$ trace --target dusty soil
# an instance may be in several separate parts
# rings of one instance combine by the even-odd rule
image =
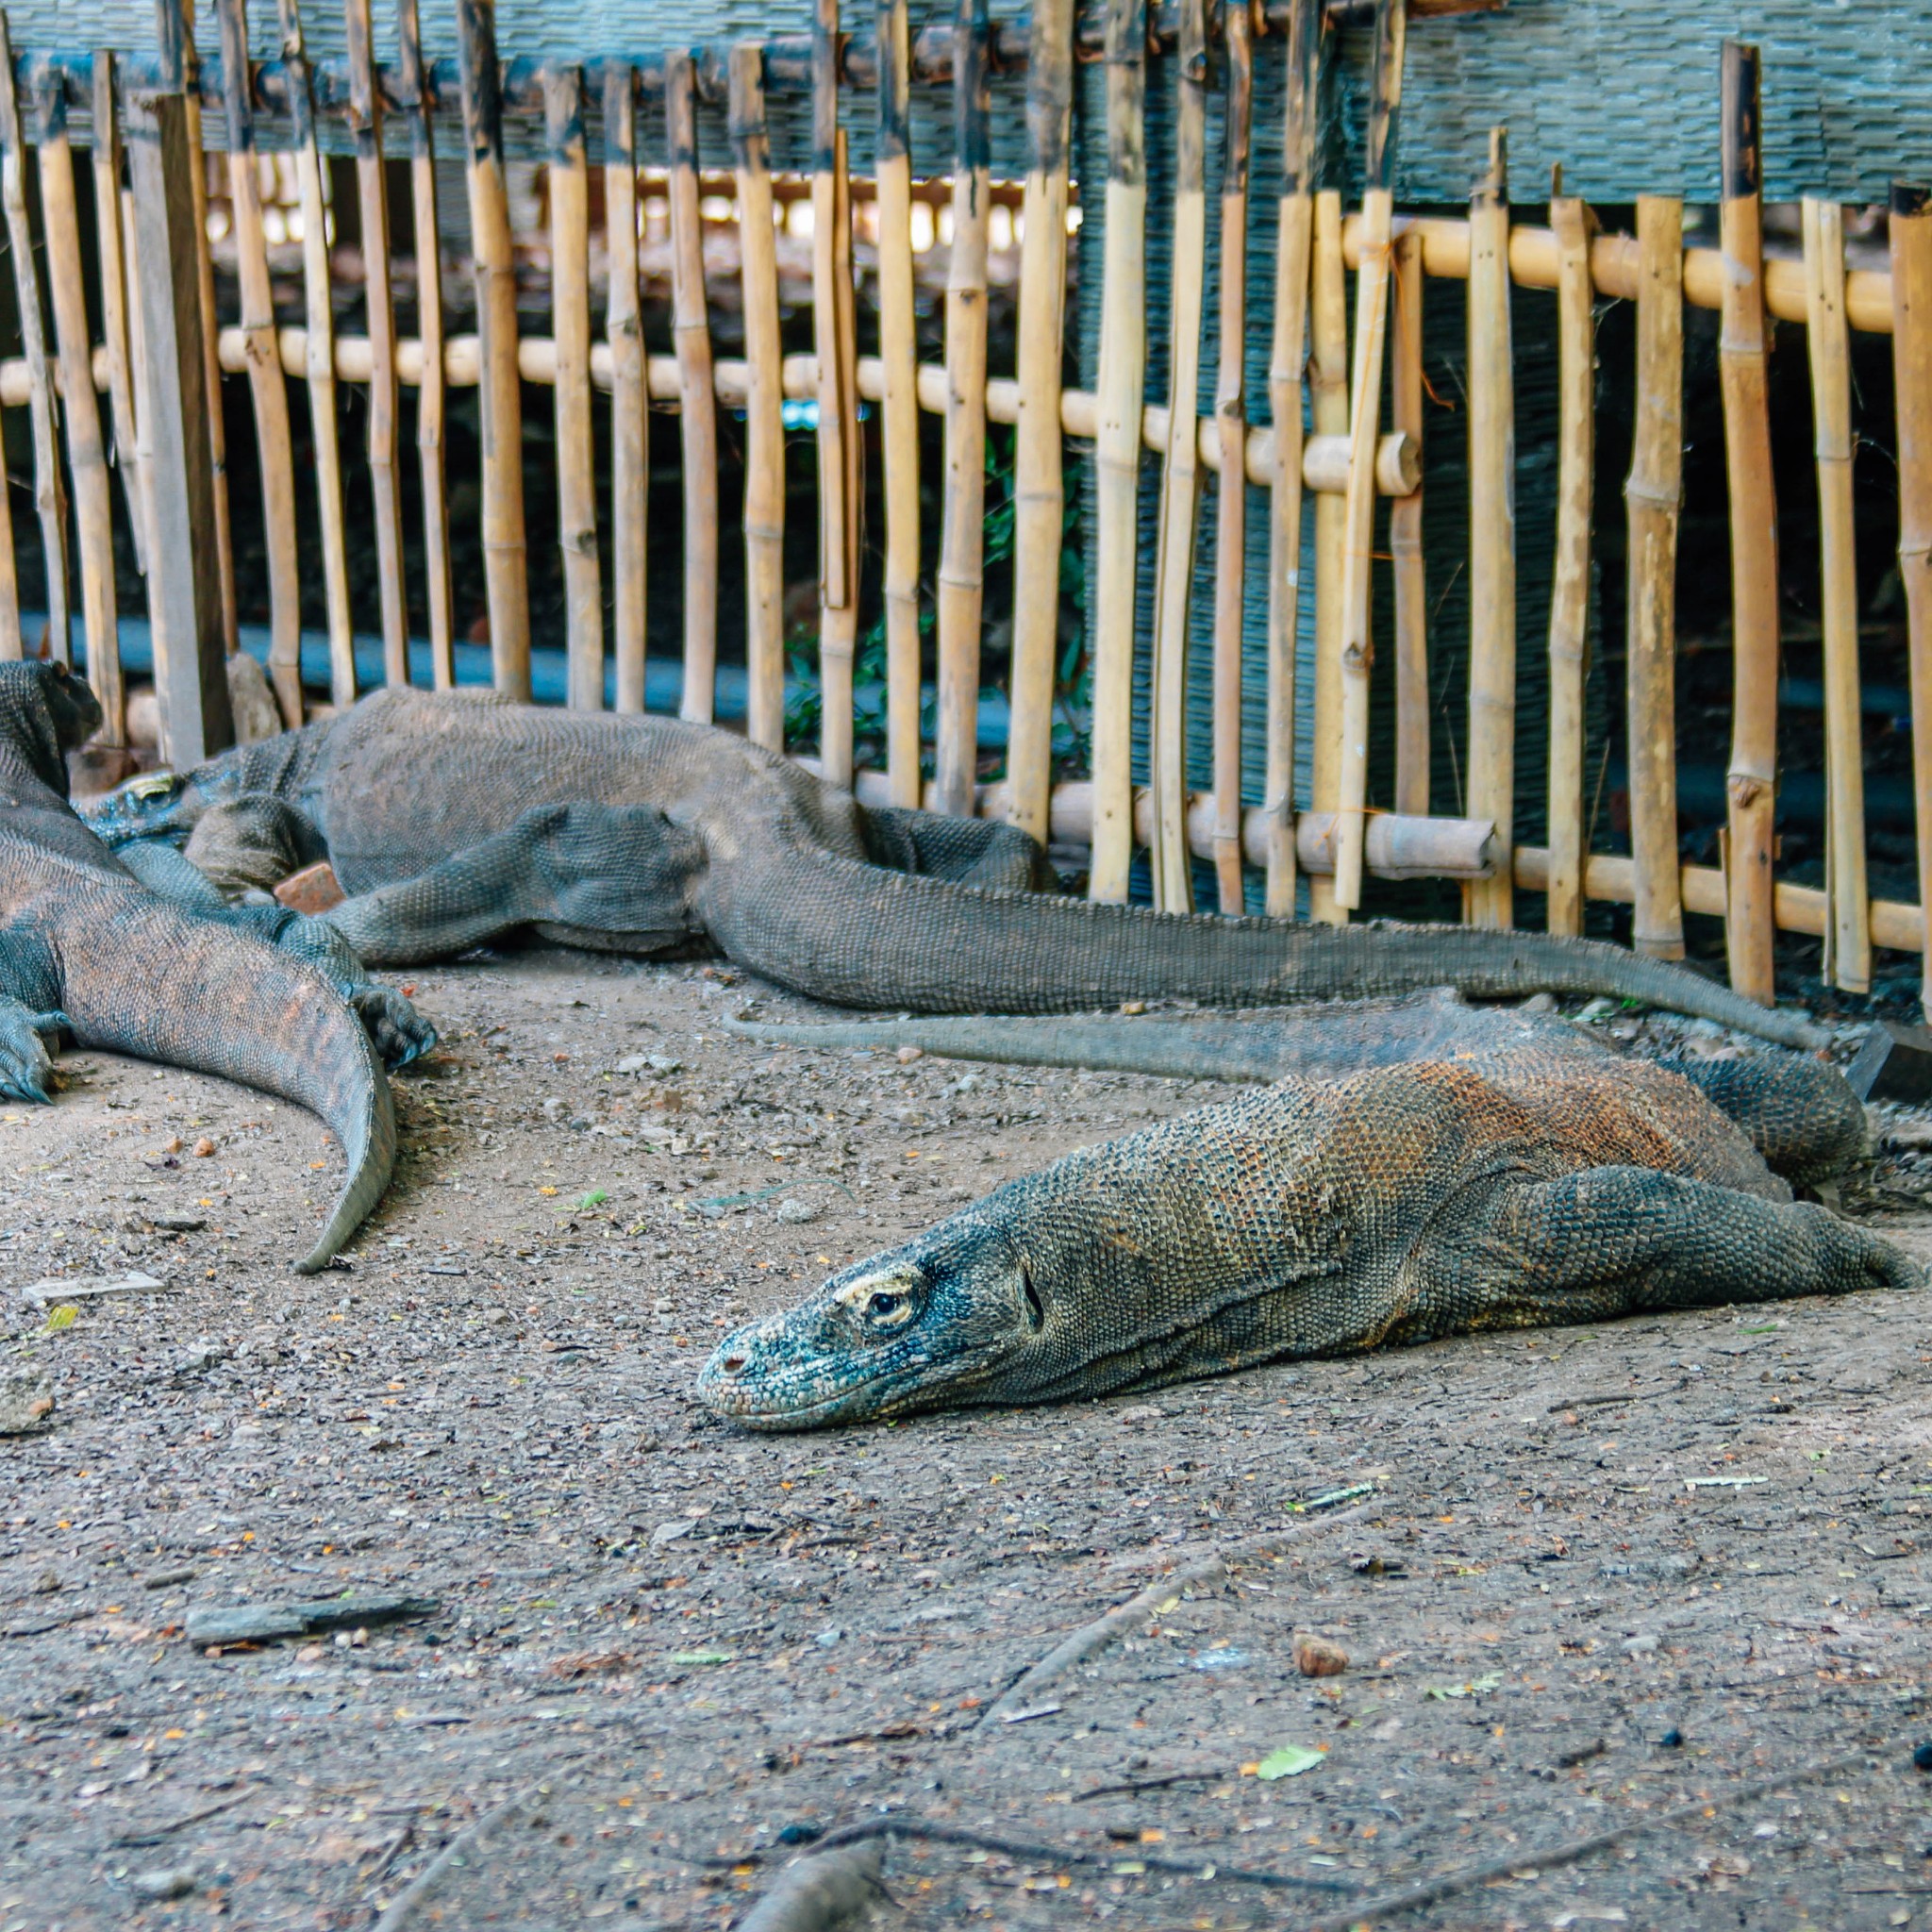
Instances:
[[[533,952],[414,976],[445,1042],[401,1088],[405,1163],[346,1273],[290,1274],[339,1166],[311,1119],[221,1083],[82,1054],[55,1108],[0,1119],[0,1276],[14,1375],[43,1374],[58,1405],[48,1428],[0,1441],[0,1926],[366,1926],[458,1836],[513,1797],[497,1829],[464,1845],[412,1924],[724,1927],[813,1834],[889,1811],[1011,1840],[1022,1851],[894,1842],[885,1877],[907,1924],[1190,1926],[1311,1924],[1415,1875],[1515,1857],[1689,1805],[1688,1815],[1575,1861],[1452,1896],[1396,1922],[1435,1926],[1890,1926],[1932,1920],[1932,1776],[1915,1770],[1932,1612],[1926,1303],[1914,1296],[1810,1301],[1465,1341],[1367,1359],[1286,1366],[1145,1397],[781,1439],[733,1434],[692,1407],[691,1377],[718,1327],[924,1224],[1008,1172],[1223,1092],[1213,1086],[754,1048],[714,1028],[757,986],[717,973]],[[1068,1633],[1179,1564],[1298,1521],[1309,1533],[1277,1559],[1243,1562],[1061,1680],[1024,1722],[980,1724],[998,1693]],[[435,1615],[311,1641],[210,1651],[182,1634],[191,1608],[317,1599],[346,1591],[432,1596]],[[1932,1259],[1915,1152],[1894,1150],[1845,1199]],[[168,1291],[42,1307],[21,1286],[137,1268]],[[1352,1660],[1339,1677],[1296,1673],[1295,1634],[1327,1635]],[[1315,1501],[1367,1485],[1368,1519],[1324,1529]],[[1728,1790],[1851,1755],[1848,1767],[1726,1805]],[[1264,1781],[1253,1768],[1296,1745],[1321,1754],[1310,1770]],[[1314,1883],[1305,1895],[1246,1881],[1257,1871]]]

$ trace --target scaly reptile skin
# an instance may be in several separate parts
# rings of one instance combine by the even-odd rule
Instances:
[[[1644,1309],[1919,1285],[1917,1267],[1884,1241],[1809,1204],[1795,1204],[1740,1130],[1683,1076],[1659,1065],[1532,1048],[1375,1069],[1332,1083],[1293,1080],[1073,1155],[1001,1189],[902,1246],[841,1271],[798,1308],[747,1324],[724,1339],[700,1374],[698,1395],[715,1413],[749,1428],[774,1430],[867,1421],[941,1407],[1042,1402],[1157,1386],[1285,1357],[1339,1355],[1474,1329],[1603,1320]]]
[[[705,941],[778,984],[837,1004],[935,1010],[1061,1011],[1168,995],[1240,1004],[1398,993],[1448,982],[1476,995],[1603,991],[1702,1015],[1796,1046],[1823,1041],[1802,1019],[1767,1010],[1680,968],[1597,942],[1457,926],[1343,925],[1174,916],[1036,892],[1039,850],[1014,828],[917,812],[865,809],[789,761],[721,730],[674,720],[520,708],[489,692],[375,693],[339,719],[232,752],[187,775],[173,797],[117,793],[94,819],[108,839],[167,835],[220,873],[218,841],[196,831],[210,808],[264,798],[301,813],[352,898],[328,915],[366,959],[395,964],[450,956],[524,926],[580,945],[643,955]]]
[[[221,906],[199,913],[156,895],[88,830],[68,805],[65,757],[100,724],[100,708],[86,684],[57,664],[0,664],[0,1094],[44,1103],[51,1066],[42,1037],[69,1032],[79,1044],[219,1075],[276,1094],[321,1116],[343,1148],[348,1175],[327,1223],[299,1270],[314,1273],[337,1253],[380,1197],[392,1168],[396,1136],[390,1090],[369,1033],[373,1027],[408,1058],[436,1036],[397,996],[365,986],[367,1022],[300,953],[318,952],[339,971],[354,964],[335,936],[306,933],[276,907],[264,918]]]

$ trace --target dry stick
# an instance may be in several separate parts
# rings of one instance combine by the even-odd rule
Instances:
[[[1724,261],[1719,363],[1726,446],[1732,586],[1733,713],[1724,847],[1728,967],[1733,989],[1768,1006],[1774,998],[1774,801],[1779,658],[1779,585],[1775,486],[1771,448],[1762,225],[1758,53],[1756,47],[1726,41],[1723,51],[1721,248]]]
[[[1095,453],[1096,580],[1091,589],[1093,831],[1090,865],[1090,897],[1120,904],[1127,899],[1134,841],[1131,753],[1139,495],[1145,374],[1145,0],[1108,0],[1105,56],[1108,146]]]
[[[717,409],[705,282],[700,208],[694,62],[682,49],[665,59],[665,87],[672,257],[673,332],[678,371],[684,526],[683,719],[709,723],[714,715],[718,637],[717,594],[720,558]]]
[[[401,84],[410,138],[411,208],[421,372],[417,409],[417,441],[422,492],[429,641],[434,688],[442,691],[454,687],[454,622],[444,448],[445,380],[440,237],[430,93],[422,56],[417,0],[397,0]]]
[[[1807,330],[1820,506],[1826,817],[1826,891],[1832,910],[1825,937],[1824,973],[1843,990],[1863,992],[1871,988],[1872,948],[1866,856],[1858,650],[1858,608],[1852,475],[1854,458],[1848,333],[1845,320],[1843,212],[1838,203],[1806,197],[1802,208],[1804,254],[1810,309]]]
[[[1171,308],[1169,429],[1162,477],[1157,556],[1150,774],[1155,817],[1152,857],[1154,904],[1161,911],[1191,911],[1191,864],[1187,837],[1187,732],[1190,607],[1202,473],[1196,418],[1205,274],[1207,39],[1205,0],[1182,0],[1178,57]]]
[[[1515,720],[1516,627],[1515,461],[1506,133],[1500,127],[1491,134],[1490,167],[1472,198],[1468,336],[1471,621],[1467,813],[1494,821],[1504,851],[1512,846]],[[1513,924],[1512,883],[1507,867],[1495,878],[1465,887],[1465,916],[1477,926],[1507,928]]]
[[[295,475],[286,380],[275,320],[261,208],[254,108],[249,81],[245,0],[219,0],[230,193],[241,310],[241,330],[254,415],[270,598],[271,639],[268,669],[285,726],[296,729],[304,722],[300,669],[301,584],[297,541]]]
[[[1345,498],[1324,492],[1317,494],[1314,520],[1314,691],[1309,808],[1333,818],[1339,796],[1341,640],[1345,573]],[[1346,437],[1349,425],[1346,290],[1342,250],[1340,192],[1324,189],[1314,196],[1310,284],[1308,379],[1313,435]],[[1308,881],[1311,916],[1332,923],[1347,919],[1335,899],[1331,869]]]
[[[530,636],[522,460],[521,399],[515,273],[502,142],[502,84],[494,36],[494,0],[457,0],[465,156],[481,364],[482,526],[489,626],[495,688],[524,702],[530,699]]]
[[[637,73],[629,62],[614,61],[606,65],[604,86],[605,172],[608,271],[606,334],[611,356],[611,499],[616,710],[639,714],[644,708],[646,656],[646,541],[648,490],[648,380],[641,314],[638,219]],[[741,181],[746,238],[747,340],[755,324],[750,300],[752,212]],[[752,436],[758,436],[757,412],[752,411]]]
[[[1024,195],[1019,291],[1010,724],[1008,766],[1013,823],[1042,845],[1048,841],[1055,685],[1058,649],[1059,575],[1065,505],[1060,413],[1067,264],[1068,152],[1074,66],[1074,0],[1036,0],[1031,15],[1027,88],[1028,162]]]
[[[0,202],[4,202],[24,350],[29,375],[29,407],[35,464],[34,498],[44,555],[49,648],[56,662],[71,662],[66,502],[59,455],[54,371],[47,348],[25,183],[25,149],[20,115],[11,42],[5,12],[0,10]]]
[[[1351,392],[1351,453],[1348,489],[1344,500],[1344,581],[1341,668],[1341,711],[1337,798],[1338,822],[1334,890],[1337,907],[1353,911],[1361,904],[1371,678],[1373,665],[1372,591],[1376,456],[1391,268],[1393,146],[1400,108],[1407,25],[1407,0],[1376,0],[1360,260],[1357,274],[1356,340]]]
[[[1389,543],[1391,564],[1395,660],[1394,810],[1404,815],[1426,816],[1430,791],[1430,706],[1422,489],[1418,487],[1391,502],[1389,519]],[[1393,241],[1391,340],[1391,401],[1393,430],[1421,456],[1424,401],[1422,334],[1424,291],[1421,238],[1407,230]]]
[[[1574,937],[1583,933],[1585,849],[1584,792],[1585,687],[1588,668],[1594,429],[1594,330],[1589,257],[1592,222],[1584,201],[1561,195],[1561,170],[1554,170],[1550,217],[1559,248],[1558,309],[1558,464],[1557,525],[1548,638],[1550,724],[1547,809],[1550,853],[1546,923],[1549,932]]]
[[[880,360],[883,379],[882,427],[884,533],[883,598],[887,658],[887,762],[891,802],[901,808],[918,808],[922,795],[922,656],[919,619],[920,526],[920,451],[917,384],[917,332],[910,223],[909,89],[911,63],[908,0],[880,0],[876,26],[879,69],[874,170]]]
[[[375,535],[375,556],[386,683],[393,689],[408,685],[408,624],[397,440],[398,389],[389,210],[382,144],[382,96],[375,76],[369,0],[345,0],[344,14],[351,95],[349,120],[355,142],[371,371],[368,385],[367,449]]]
[[[108,362],[113,427],[113,461],[120,468],[138,571],[146,575],[147,534],[135,456],[136,437],[125,258],[121,226],[122,144],[116,111],[116,75],[114,55],[105,50],[92,56],[92,147],[102,332]],[[124,721],[113,711],[107,722],[120,742]]]
[[[1627,669],[1631,841],[1638,886],[1632,943],[1639,952],[1676,959],[1684,953],[1676,797],[1674,696],[1674,591],[1677,525],[1681,500],[1682,387],[1681,201],[1667,197],[1643,197],[1638,202],[1638,231],[1644,267],[1638,298],[1637,399],[1631,466],[1625,487],[1628,528]]]
[[[1891,189],[1889,227],[1894,315],[1893,346],[1900,503],[1899,568],[1907,603],[1909,673],[1911,692],[1913,774],[1923,951],[1922,1008],[1932,1017],[1932,191],[1900,181]]]
[[[550,218],[553,328],[558,361],[554,392],[558,475],[559,543],[563,568],[567,654],[567,701],[572,708],[598,710],[604,706],[603,606],[596,524],[594,441],[591,389],[591,310],[589,241],[589,175],[583,123],[582,70],[566,65],[550,68],[543,76]],[[713,531],[712,575],[717,562]]]
[[[1283,181],[1277,221],[1277,261],[1269,389],[1273,425],[1268,616],[1266,809],[1270,825],[1265,908],[1272,917],[1291,918],[1295,910],[1294,791],[1302,532],[1304,381],[1313,217],[1312,188],[1322,36],[1319,0],[1294,0],[1290,25]]]
[[[776,244],[763,86],[763,51],[756,42],[734,44],[729,57],[730,117],[740,209],[741,279],[746,353],[746,429],[743,523],[746,561],[748,734],[752,741],[775,751],[784,750],[784,588],[785,450],[782,416],[783,388]],[[916,624],[913,683],[917,689]],[[914,770],[917,765],[915,704]]]
[[[938,584],[939,698],[936,755],[936,808],[963,816],[971,811],[976,770],[984,544],[990,111],[987,0],[958,0],[955,32],[954,75],[956,143],[952,204],[953,227],[946,294],[945,346],[946,391],[942,532]]]
[[[1245,231],[1247,219],[1253,73],[1251,25],[1247,10],[1239,5],[1226,10],[1224,45],[1227,79],[1221,207],[1220,307],[1215,406],[1221,458],[1217,491],[1211,731],[1215,819],[1214,854],[1220,911],[1236,917],[1245,911],[1241,849],[1242,736],[1242,639],[1245,569],[1246,478],[1246,409],[1244,381],[1246,314]]]

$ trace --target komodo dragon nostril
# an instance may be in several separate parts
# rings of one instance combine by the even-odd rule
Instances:
[[[734,1375],[741,1373],[747,1364],[747,1358],[741,1355],[725,1356],[721,1359],[720,1366],[724,1373]]]

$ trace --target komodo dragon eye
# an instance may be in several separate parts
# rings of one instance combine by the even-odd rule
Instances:
[[[908,1307],[908,1298],[902,1293],[879,1291],[871,1296],[867,1305],[868,1313],[877,1322],[891,1324],[904,1319]]]

